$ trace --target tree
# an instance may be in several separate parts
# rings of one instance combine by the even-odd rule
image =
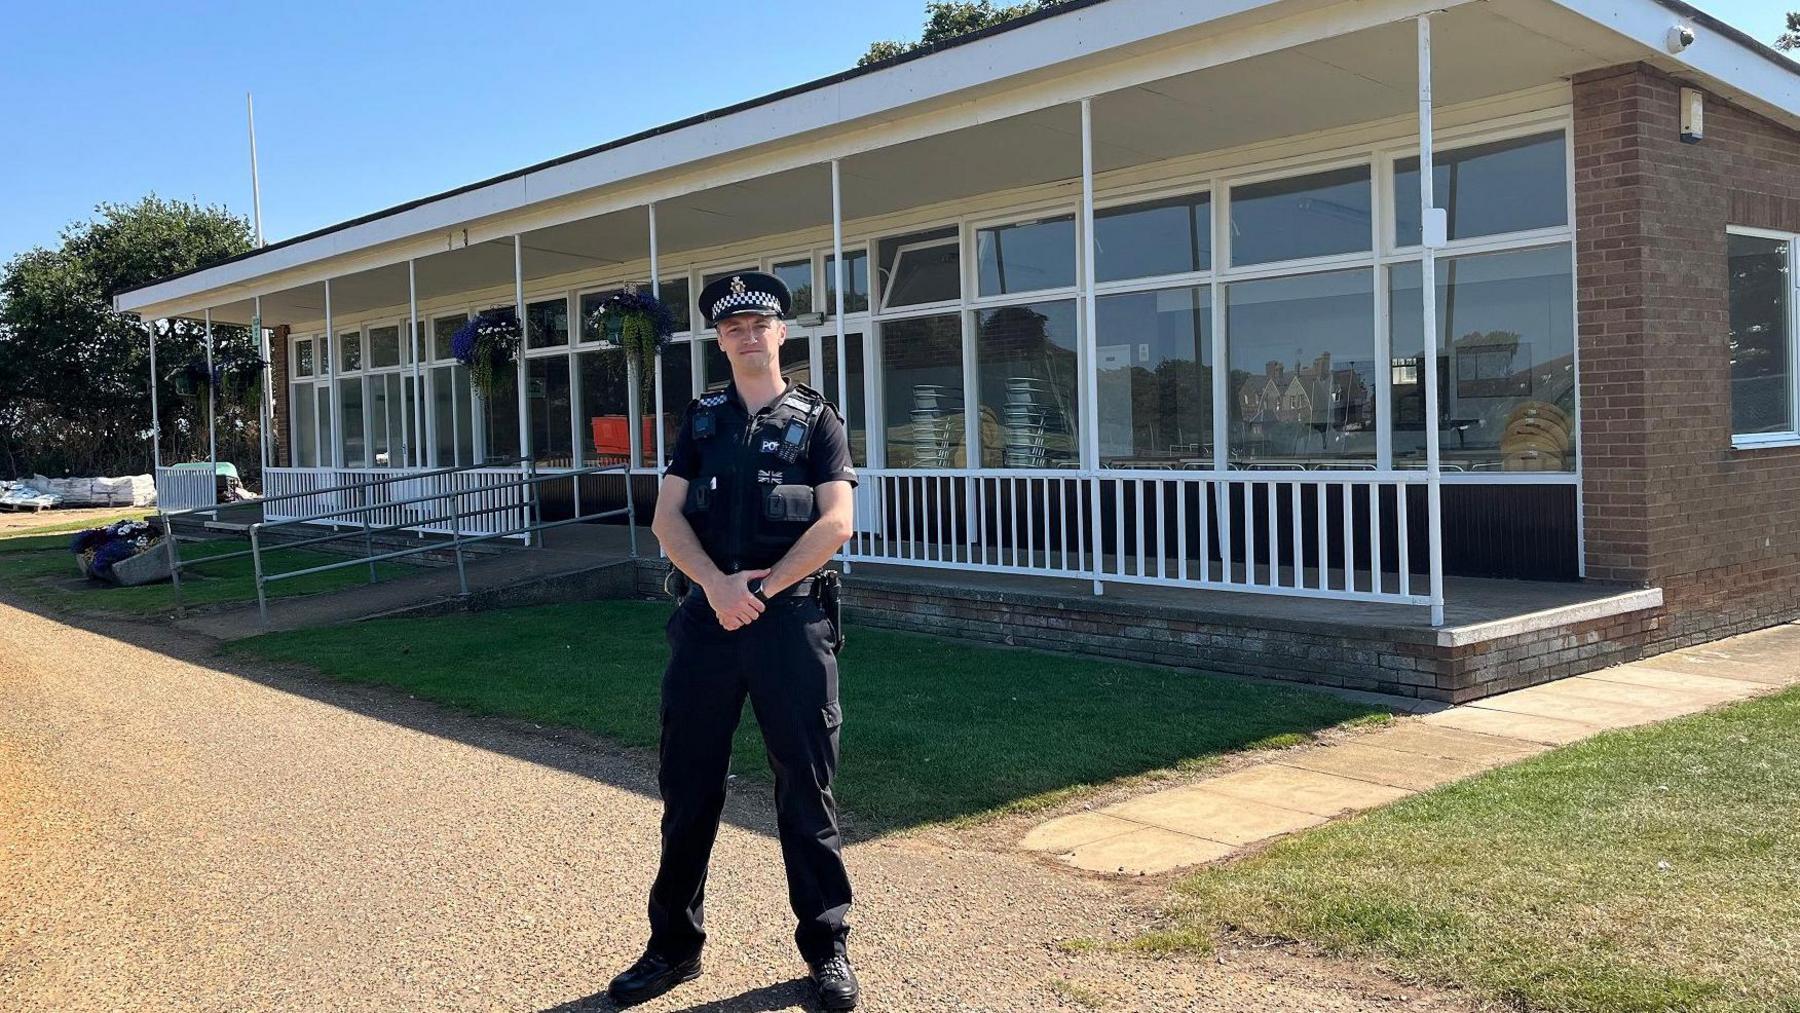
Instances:
[[[251,248],[250,223],[222,208],[149,196],[133,204],[100,204],[95,218],[67,226],[57,249],[33,248],[0,267],[0,472],[13,476],[140,473],[149,469],[148,324],[133,315],[113,311],[110,298],[121,290],[224,259]],[[176,378],[195,360],[204,360],[204,328],[196,321],[164,321],[158,328],[158,389],[165,450],[174,460],[206,456],[205,387],[195,396],[178,394]],[[220,459],[256,460],[258,411],[221,404],[218,417]],[[215,358],[258,354],[245,327],[214,326]]]
[[[872,44],[857,65],[864,66],[1012,20],[1035,11],[1055,6],[1064,0],[1031,0],[1008,6],[997,6],[990,0],[932,0],[926,4],[926,19],[921,39],[917,42],[879,41]]]
[[[1786,32],[1778,38],[1775,43],[1777,48],[1788,51],[1800,49],[1800,11],[1786,13]]]

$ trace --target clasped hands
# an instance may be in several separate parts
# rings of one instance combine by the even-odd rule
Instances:
[[[720,575],[717,579],[703,586],[707,601],[714,611],[722,627],[728,631],[737,630],[755,621],[767,607],[747,589],[747,582],[758,577],[765,578],[773,571],[769,569],[755,569]]]

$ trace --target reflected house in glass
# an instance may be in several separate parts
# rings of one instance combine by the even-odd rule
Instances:
[[[1395,0],[1323,7],[1296,0],[1201,6],[1170,0],[1068,0],[994,28],[401,205],[116,294],[120,311],[269,327],[267,493],[350,484],[397,471],[479,475],[617,464],[605,483],[573,483],[542,504],[545,518],[573,516],[576,499],[650,503],[690,400],[729,383],[729,364],[692,302],[706,280],[750,269],[778,273],[797,296],[780,369],[841,405],[861,480],[844,562],[1065,581],[1162,588],[1172,603],[1252,595],[1344,603],[1343,615],[1425,614],[1429,626],[1457,618],[1447,579],[1531,580],[1638,604],[1582,613],[1608,641],[1641,651],[1800,616],[1800,520],[1786,491],[1800,484],[1800,79],[1793,63],[1674,0],[1619,0],[1605,11],[1571,0],[1516,0],[1422,10]],[[626,285],[654,288],[679,320],[670,344],[641,365],[590,324],[591,308]],[[525,321],[525,339],[492,400],[481,398],[447,344],[470,316],[499,307]],[[1451,697],[1475,665],[1450,661],[1409,683],[1391,666],[1363,673],[1371,686]],[[1705,93],[1707,136],[1684,145],[1671,125],[1682,88]],[[1665,48],[1670,21],[1692,23],[1700,41],[1679,55]],[[1591,651],[1541,669],[1601,663]]]

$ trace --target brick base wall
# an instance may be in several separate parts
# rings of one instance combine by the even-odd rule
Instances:
[[[854,575],[845,581],[846,618],[863,626],[932,634],[976,642],[1049,651],[1458,703],[1601,668],[1654,653],[1663,622],[1661,609],[1651,608],[1463,645],[1439,645],[1437,631],[1346,622],[1329,624],[1188,610],[1107,599],[962,589]],[[668,564],[660,560],[640,560],[636,591],[643,598],[660,598]]]

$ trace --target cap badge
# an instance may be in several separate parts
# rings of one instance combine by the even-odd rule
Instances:
[[[730,290],[733,295],[744,295],[748,288],[740,276],[735,276],[731,279],[730,286]]]

